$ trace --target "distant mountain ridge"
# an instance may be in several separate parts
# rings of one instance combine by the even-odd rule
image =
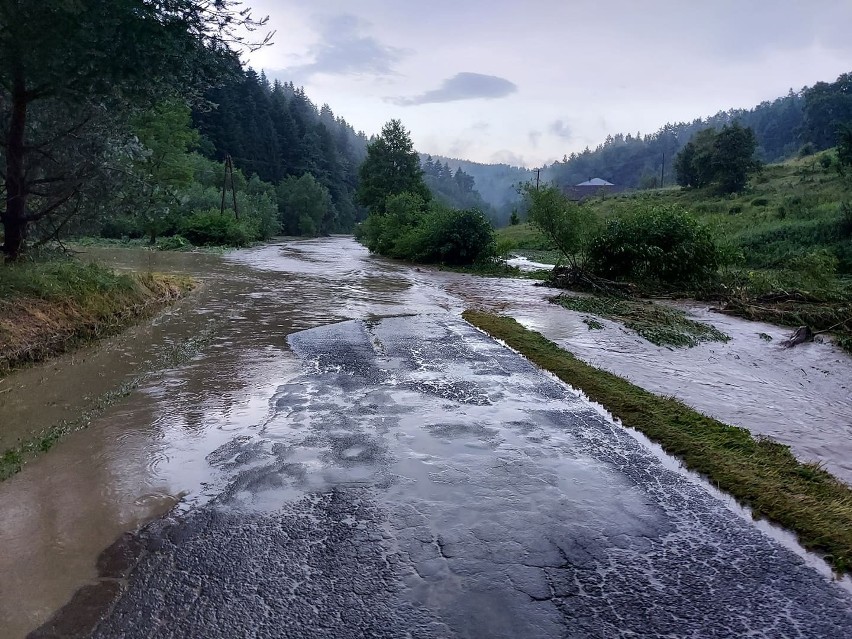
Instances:
[[[573,153],[541,169],[541,179],[567,187],[594,178],[604,179],[622,188],[649,188],[675,184],[674,158],[698,131],[708,128],[719,129],[735,121],[754,130],[758,145],[758,155],[763,162],[773,163],[792,157],[807,145],[817,152],[835,145],[835,132],[839,125],[852,125],[852,73],[845,73],[832,83],[820,82],[771,101],[766,101],[750,109],[733,109],[688,122],[668,123],[652,134],[612,134],[593,150],[588,148],[579,153]],[[507,224],[512,209],[520,203],[517,184],[535,179],[535,171],[503,164],[487,164],[440,156],[432,156],[454,169],[459,168],[474,177],[477,190],[494,209],[498,224]]]

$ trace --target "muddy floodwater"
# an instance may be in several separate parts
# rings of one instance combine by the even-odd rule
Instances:
[[[683,305],[694,317],[714,324],[732,338],[728,343],[673,350],[654,346],[612,322],[602,320],[605,329],[591,332],[580,314],[548,304],[553,291],[524,280],[490,279],[407,266],[372,257],[349,237],[285,242],[219,255],[87,248],[87,256],[118,268],[188,274],[202,281],[201,290],[154,320],[103,343],[0,380],[0,444],[3,448],[52,424],[89,414],[91,425],[74,433],[0,486],[0,636],[22,637],[45,621],[82,586],[97,577],[97,555],[121,535],[176,508],[185,514],[221,494],[221,468],[209,462],[210,455],[242,436],[250,437],[273,417],[269,404],[290,384],[304,384],[304,365],[287,336],[342,321],[414,315],[456,318],[464,308],[478,307],[510,315],[592,364],[618,374],[656,393],[675,396],[705,413],[790,445],[800,459],[821,462],[845,482],[852,483],[852,359],[826,341],[783,350],[777,344],[790,330],[719,315],[700,305]]]

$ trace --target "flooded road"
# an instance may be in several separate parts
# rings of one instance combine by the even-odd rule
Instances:
[[[676,473],[572,393],[459,321],[458,312],[471,304],[508,313],[587,359],[667,394],[685,393],[701,410],[788,442],[804,458],[819,458],[852,479],[848,390],[850,361],[827,345],[810,345],[779,355],[755,334],[781,331],[722,317],[735,340],[711,351],[660,352],[613,327],[591,334],[579,315],[545,304],[550,292],[520,280],[489,280],[412,268],[372,258],[349,238],[336,238],[261,247],[224,256],[123,251],[93,251],[118,267],[181,272],[203,279],[202,291],[161,318],[90,352],[16,374],[3,382],[25,398],[8,405],[20,434],[31,420],[68,419],[85,401],[67,397],[94,396],[132,380],[134,391],[95,416],[88,430],[77,432],[0,487],[0,618],[9,637],[21,637],[43,622],[87,582],[101,588],[95,559],[120,535],[181,505],[140,535],[139,570],[99,636],[173,636],[145,623],[170,619],[174,636],[189,636],[194,618],[206,637],[244,635],[203,622],[234,601],[232,624],[252,623],[256,636],[300,636],[279,617],[286,614],[323,636],[347,636],[342,628],[381,628],[391,611],[422,636],[474,636],[489,618],[502,625],[484,636],[564,636],[567,623],[583,636],[604,636],[620,623],[664,635],[676,626],[711,636],[835,636],[852,621],[850,597],[696,484]],[[327,618],[301,607],[319,597],[327,599]],[[806,391],[790,392],[801,380],[789,376],[794,364],[806,372]],[[729,378],[712,375],[753,352]],[[217,585],[195,600],[201,574]],[[765,591],[760,601],[741,601],[743,593]],[[38,415],[45,397],[52,408]]]

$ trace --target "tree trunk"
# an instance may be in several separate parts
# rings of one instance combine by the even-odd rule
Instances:
[[[6,141],[6,208],[1,217],[4,229],[4,243],[2,250],[10,261],[16,260],[23,248],[27,227],[27,190],[24,165],[26,121],[28,102],[25,84],[22,74],[16,74],[11,97],[12,109]]]

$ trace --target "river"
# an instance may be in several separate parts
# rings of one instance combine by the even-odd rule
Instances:
[[[304,361],[287,340],[294,333],[346,320],[415,315],[456,318],[464,308],[478,307],[511,315],[592,364],[617,373],[650,390],[677,397],[705,413],[789,444],[800,459],[819,461],[844,481],[852,483],[852,359],[828,343],[808,344],[786,351],[776,345],[789,330],[710,313],[704,306],[688,305],[687,309],[703,321],[710,321],[732,337],[730,342],[674,351],[653,346],[607,321],[603,331],[589,331],[581,315],[547,303],[552,292],[526,280],[490,279],[409,266],[376,258],[348,237],[286,242],[218,255],[87,248],[89,256],[119,268],[188,274],[203,282],[198,292],[152,321],[96,346],[11,375],[0,383],[1,443],[4,447],[41,427],[93,410],[90,427],[76,432],[0,486],[0,615],[9,638],[22,636],[46,620],[82,585],[97,578],[96,557],[118,537],[168,512],[188,513],[222,494],[222,470],[210,461],[210,455],[241,436],[250,437],[270,418],[270,400],[304,374]],[[128,396],[104,402],[104,393],[124,387]],[[768,343],[759,333],[774,337]]]

